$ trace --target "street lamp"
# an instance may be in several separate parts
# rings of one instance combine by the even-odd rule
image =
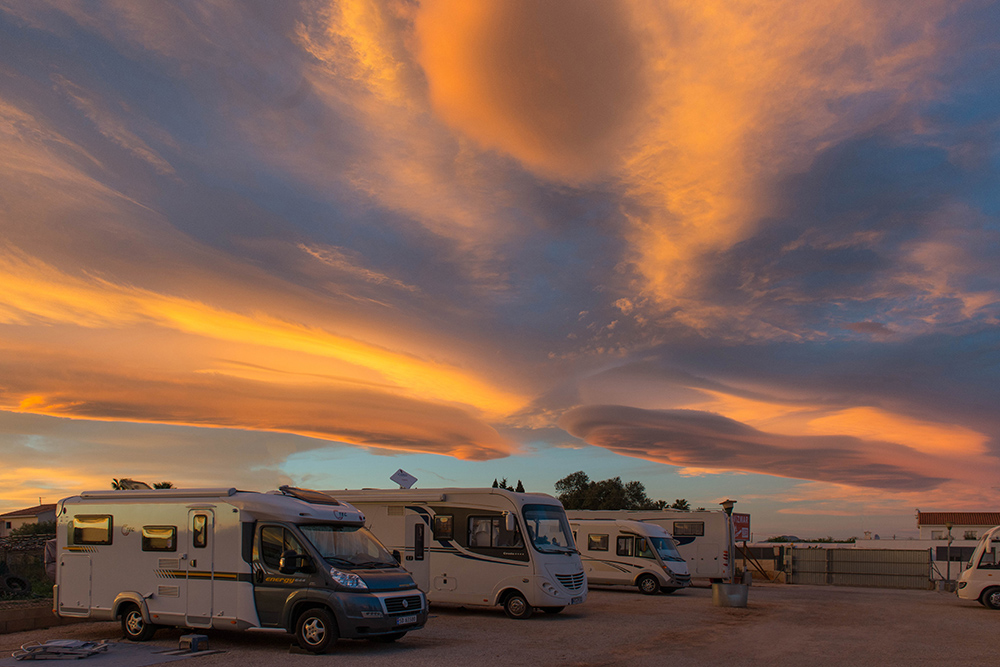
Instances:
[[[735,546],[732,521],[731,519],[734,506],[737,502],[728,498],[720,503],[728,518],[728,531],[729,535],[728,542],[728,551],[730,558],[730,565],[732,573],[730,580],[731,583],[736,583],[735,578]]]
[[[950,554],[950,549],[953,539],[951,534],[951,530],[954,525],[951,521],[945,523],[948,532],[947,535],[947,577],[946,590],[951,590],[950,565],[951,561]]]

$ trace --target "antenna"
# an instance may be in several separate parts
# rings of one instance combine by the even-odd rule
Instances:
[[[417,480],[417,478],[409,473],[401,469],[399,469],[389,477],[390,480],[397,483],[401,489],[410,489]]]

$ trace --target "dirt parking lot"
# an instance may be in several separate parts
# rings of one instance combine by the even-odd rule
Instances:
[[[671,596],[646,596],[624,589],[592,589],[587,603],[556,616],[538,614],[526,621],[508,620],[500,610],[434,607],[428,626],[391,645],[341,640],[330,655],[316,656],[290,651],[291,636],[275,633],[208,631],[210,648],[226,651],[174,663],[191,667],[337,664],[343,667],[401,662],[409,666],[528,665],[773,665],[790,663],[816,665],[983,665],[1000,663],[1000,613],[941,592],[758,584],[752,585],[747,609],[712,607],[710,588],[692,588]],[[54,639],[120,639],[117,623],[83,623],[29,632],[0,635],[0,659],[26,642]],[[151,644],[164,648],[176,648],[183,629],[160,630]],[[80,664],[101,664],[94,657]]]

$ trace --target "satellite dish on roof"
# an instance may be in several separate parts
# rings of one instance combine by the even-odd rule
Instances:
[[[412,487],[417,480],[418,479],[414,476],[401,469],[399,469],[389,477],[390,480],[397,483],[401,489],[408,489]]]

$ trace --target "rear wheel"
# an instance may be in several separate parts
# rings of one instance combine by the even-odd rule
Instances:
[[[371,641],[381,643],[391,643],[396,641],[400,639],[405,636],[406,632],[398,632],[394,633],[387,634],[370,637]]]
[[[994,610],[1000,610],[1000,588],[993,587],[987,589],[981,594],[980,601],[987,607]]]
[[[324,608],[317,607],[305,611],[299,618],[296,624],[296,638],[300,646],[307,651],[318,654],[323,653],[330,649],[337,640],[339,636],[335,620],[330,612]]]
[[[652,595],[656,594],[660,592],[660,585],[657,579],[653,575],[646,574],[639,578],[636,584],[638,588],[643,594]]]
[[[528,618],[533,614],[533,609],[527,602],[525,597],[519,592],[515,591],[508,596],[504,603],[504,610],[508,617],[519,620]]]
[[[135,641],[147,641],[152,638],[156,630],[156,626],[145,621],[138,606],[134,604],[129,604],[123,610],[121,617],[121,622],[123,634],[128,640]]]

